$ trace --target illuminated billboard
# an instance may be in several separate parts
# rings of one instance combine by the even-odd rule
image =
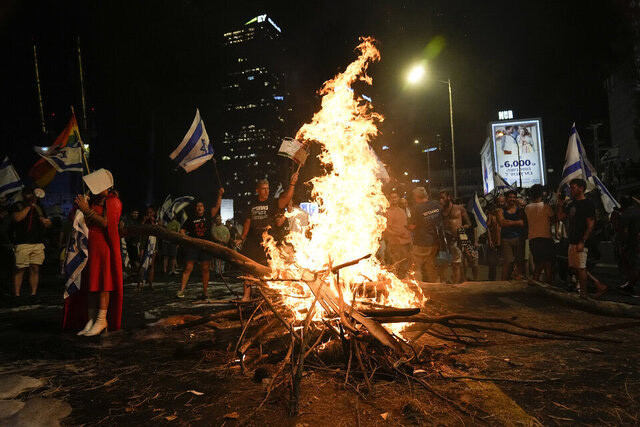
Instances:
[[[480,152],[482,172],[483,183],[483,187],[484,195],[492,191],[494,187],[494,164],[493,159],[492,140],[491,138],[487,138]]]
[[[518,187],[528,188],[535,184],[545,185],[546,181],[541,119],[525,119],[523,120],[503,121],[490,123],[490,131],[493,144],[493,152],[495,163],[494,170],[510,184],[515,182]]]

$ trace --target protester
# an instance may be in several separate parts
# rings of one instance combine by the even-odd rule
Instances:
[[[468,215],[464,207],[459,204],[454,203],[451,195],[448,191],[444,190],[439,193],[442,217],[447,237],[447,242],[449,251],[452,257],[451,265],[452,273],[452,283],[461,283],[461,265],[463,253],[461,247],[463,241],[465,249],[467,249],[468,238],[466,231],[471,225]],[[475,259],[471,259],[471,265],[477,269],[478,261],[477,250],[475,254]]]
[[[131,270],[136,274],[139,272],[140,264],[140,237],[137,235],[126,235],[125,240],[128,254],[130,261]],[[140,225],[139,211],[135,209],[122,219],[122,222],[125,229],[131,226]]]
[[[512,190],[505,193],[505,206],[497,211],[497,218],[501,228],[501,255],[503,264],[501,280],[522,279],[524,250],[522,242],[523,229],[524,225],[523,213],[519,208],[517,202],[517,193]]]
[[[46,228],[50,227],[52,223],[46,216],[42,208],[38,205],[36,196],[33,188],[23,188],[22,193],[23,202],[16,202],[13,207],[13,238],[15,259],[14,286],[14,296],[19,297],[25,270],[29,268],[29,280],[32,298],[36,295],[38,287],[40,267],[44,261],[45,255],[44,234]]]
[[[195,204],[195,217],[187,219],[180,232],[198,239],[211,240],[211,224],[213,219],[218,213],[220,209],[222,197],[224,193],[224,188],[219,188],[216,204],[210,211],[210,215],[206,217],[204,203],[200,201]],[[177,298],[184,298],[184,293],[191,273],[196,262],[200,263],[202,279],[203,293],[203,298],[208,300],[208,287],[210,262],[211,258],[209,254],[193,248],[185,248],[185,266],[182,275],[181,285],[180,289],[177,293]]]
[[[13,286],[9,286],[13,279],[13,273],[15,262],[14,257],[13,246],[11,240],[10,231],[12,223],[12,217],[8,209],[0,202],[0,293],[4,294],[11,287],[13,292]]]
[[[590,237],[594,227],[595,221],[595,206],[593,202],[585,197],[586,183],[584,180],[577,178],[571,180],[569,184],[571,195],[573,200],[567,205],[564,201],[558,205],[558,218],[562,220],[568,220],[568,237],[569,241],[568,258],[569,267],[575,271],[578,278],[580,296],[584,298],[587,297],[587,263],[588,249],[586,245]],[[606,292],[607,287],[598,281],[595,281],[597,290],[593,297],[598,298]]]
[[[500,263],[501,226],[497,218],[497,212],[503,208],[505,203],[505,198],[502,194],[496,197],[496,204],[489,212],[487,216],[487,243],[488,245],[486,258],[488,266],[488,280],[492,281],[496,280],[497,272],[497,268]]]
[[[137,290],[139,291],[143,289],[145,281],[149,284],[149,288],[153,291],[153,283],[155,275],[155,264],[159,243],[157,237],[153,236],[148,236],[142,240],[140,250],[140,267],[138,273],[138,281]],[[142,220],[142,225],[157,225],[157,212],[155,208],[149,205],[146,210],[145,215]]]
[[[161,254],[163,258],[163,274],[168,275],[166,274],[176,275],[178,274],[176,270],[178,266],[177,263],[177,257],[178,247],[177,243],[172,242],[167,240],[163,240],[161,247]],[[175,232],[180,232],[180,223],[174,218],[165,226],[168,231]]]
[[[543,270],[545,274],[545,283],[552,284],[554,277],[553,267],[554,259],[554,245],[551,234],[551,219],[556,215],[550,205],[542,201],[543,195],[543,187],[539,184],[535,184],[529,190],[529,194],[531,202],[525,207],[525,213],[527,218],[529,246],[534,263],[533,279],[539,281]]]
[[[407,226],[407,216],[405,210],[399,206],[400,197],[396,191],[392,191],[388,197],[390,205],[385,214],[387,221],[387,227],[383,234],[385,245],[386,258],[388,263],[395,266],[396,275],[402,279],[405,277],[411,265],[412,247],[411,248],[412,241],[411,234]],[[422,280],[421,277],[416,280]]]
[[[109,327],[112,331],[120,329],[122,311],[123,277],[119,233],[118,229],[122,208],[118,195],[113,189],[114,181],[111,173],[104,168],[82,177],[92,194],[90,198],[79,194],[75,200],[76,206],[84,215],[89,232],[88,239],[88,260],[83,270],[80,290],[65,299],[65,303],[63,329],[75,329],[85,325],[78,335],[91,336],[98,335]]]
[[[298,172],[291,175],[289,186],[286,191],[282,192],[278,199],[269,199],[269,182],[265,179],[257,181],[256,186],[257,199],[252,202],[249,206],[243,227],[242,235],[237,244],[242,244],[242,253],[258,263],[267,265],[267,257],[264,248],[261,244],[263,240],[263,233],[276,224],[276,218],[280,216],[280,220],[285,220],[281,213],[289,203],[292,198],[298,178]],[[242,301],[249,301],[251,297],[251,283],[245,281]]]
[[[443,228],[443,222],[440,204],[434,201],[430,201],[428,193],[424,187],[417,187],[412,192],[414,203],[408,225],[408,229],[412,231],[413,239],[413,246],[411,250],[411,254],[414,263],[415,277],[416,281],[423,281],[425,277],[426,281],[432,283],[438,281],[438,271],[436,265],[436,259],[439,248],[438,239],[438,228]],[[423,270],[426,274],[426,278],[423,274]]]
[[[211,232],[212,238],[214,242],[223,246],[228,246],[230,239],[230,232],[228,228],[222,223],[222,219],[220,215],[215,216],[215,224],[212,228]],[[215,257],[214,262],[215,271],[218,273],[222,273],[224,268],[224,260]]]
[[[620,200],[621,207],[620,224],[621,233],[618,239],[621,246],[621,263],[626,281],[621,287],[621,291],[632,294],[638,282],[640,275],[640,210],[637,206],[633,206],[633,201],[630,195],[624,195]]]

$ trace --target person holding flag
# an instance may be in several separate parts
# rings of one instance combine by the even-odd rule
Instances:
[[[202,201],[198,201],[195,205],[195,216],[188,218],[179,232],[198,239],[211,240],[211,230],[212,222],[218,213],[220,209],[222,197],[224,193],[224,188],[219,188],[216,204],[210,211],[209,216],[205,215],[205,206]],[[177,298],[184,298],[185,294],[185,290],[191,273],[196,262],[200,263],[202,279],[203,293],[203,298],[208,300],[208,285],[209,281],[211,256],[208,254],[193,248],[185,248],[184,252],[186,262],[182,275],[181,286],[177,294]]]
[[[558,220],[568,220],[568,236],[569,240],[568,259],[569,267],[575,270],[579,284],[579,292],[581,297],[587,298],[587,258],[588,252],[587,243],[593,230],[595,223],[595,206],[593,202],[585,197],[585,192],[587,185],[586,181],[580,178],[573,178],[569,183],[569,187],[573,201],[567,204],[560,192],[557,199],[562,201],[558,204],[557,212]],[[607,286],[598,281],[595,281],[597,290],[593,298],[598,298],[604,294],[607,290]]]
[[[82,272],[81,289],[65,299],[63,329],[74,329],[85,325],[78,335],[91,336],[98,335],[107,329],[118,330],[121,326],[123,282],[122,261],[120,247],[119,225],[122,208],[117,192],[113,190],[114,182],[112,174],[107,169],[100,169],[82,178],[93,195],[89,198],[83,195],[78,195],[75,200],[77,207],[84,215],[88,228],[88,256],[86,265]]]
[[[265,250],[261,244],[263,240],[263,233],[275,225],[282,225],[285,220],[283,211],[288,205],[293,196],[298,177],[298,171],[291,175],[289,186],[286,191],[283,191],[277,199],[273,198],[269,199],[269,182],[265,179],[257,181],[256,188],[257,199],[250,204],[244,223],[242,235],[237,244],[242,244],[242,254],[261,264],[267,265],[267,258]],[[251,296],[251,283],[245,281],[244,288],[244,293],[242,301],[249,301]]]

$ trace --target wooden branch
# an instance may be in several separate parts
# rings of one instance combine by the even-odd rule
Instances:
[[[532,279],[528,281],[531,289],[537,292],[573,307],[584,311],[602,315],[629,318],[640,319],[640,306],[610,301],[599,300],[588,298],[582,298],[577,294],[567,292],[553,287],[541,282]]]
[[[136,225],[130,226],[123,230],[123,235],[127,236],[144,235],[152,235],[160,238],[164,240],[200,250],[232,264],[245,271],[260,277],[271,275],[271,269],[229,248],[207,240],[190,237],[180,233],[170,231],[165,228],[159,226],[146,224],[144,225]]]

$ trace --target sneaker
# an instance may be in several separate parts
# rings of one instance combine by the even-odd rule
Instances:
[[[185,295],[184,291],[180,290],[179,290],[176,295],[179,298],[184,298],[185,296]]]
[[[620,287],[620,290],[624,293],[628,294],[632,294],[633,292],[634,286],[628,281]]]

